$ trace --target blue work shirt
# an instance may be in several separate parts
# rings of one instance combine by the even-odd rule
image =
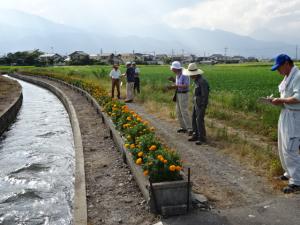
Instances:
[[[131,67],[127,68],[126,72],[127,82],[134,82],[135,80],[135,69]]]
[[[177,90],[178,93],[183,92],[187,92],[189,91],[190,79],[188,76],[185,76],[181,74],[182,75],[176,75],[176,85],[186,85],[187,87],[188,88],[184,88],[178,87]]]

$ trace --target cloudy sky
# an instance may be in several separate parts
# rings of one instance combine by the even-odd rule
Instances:
[[[109,32],[123,34],[137,34],[144,27],[152,26],[157,24],[170,26],[176,28],[190,28],[219,29],[264,40],[277,41],[281,40],[293,44],[298,44],[300,39],[300,0],[206,0],[96,0],[1,0],[0,8],[14,9],[41,16],[51,20],[57,22],[88,30],[99,30],[99,32]]]

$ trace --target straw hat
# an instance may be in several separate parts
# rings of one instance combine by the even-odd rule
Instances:
[[[184,69],[183,74],[183,75],[187,76],[200,75],[204,73],[205,72],[200,69],[198,69],[196,63],[191,63],[189,64],[187,69]]]

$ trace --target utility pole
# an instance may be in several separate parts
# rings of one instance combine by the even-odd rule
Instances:
[[[226,56],[227,52],[227,49],[229,48],[225,47],[224,50],[224,54],[225,64],[227,60],[227,54]]]
[[[182,56],[184,56],[184,49],[182,49]]]
[[[103,52],[102,47],[100,50],[100,54],[102,57]]]
[[[298,45],[296,45],[296,62],[298,59]]]

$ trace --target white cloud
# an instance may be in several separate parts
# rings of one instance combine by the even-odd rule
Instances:
[[[285,0],[287,1],[278,0],[205,0],[193,6],[183,8],[173,11],[164,17],[164,21],[172,27],[188,28],[199,27],[209,29],[220,29],[244,35],[249,35],[257,30],[268,29],[275,33],[286,32],[290,32],[294,29],[300,29],[299,25],[300,21],[300,0]],[[286,31],[287,27],[291,30]]]

